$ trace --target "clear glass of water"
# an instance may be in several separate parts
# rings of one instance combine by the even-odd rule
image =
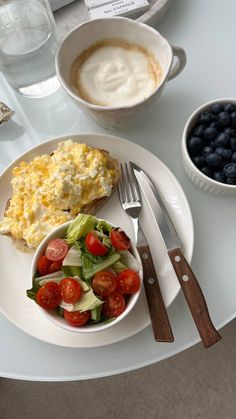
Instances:
[[[0,70],[9,84],[13,89],[26,96],[33,97],[44,97],[54,92],[59,87],[59,83],[55,73],[55,56],[59,42],[56,32],[55,21],[48,0],[9,0],[2,3],[0,1]]]

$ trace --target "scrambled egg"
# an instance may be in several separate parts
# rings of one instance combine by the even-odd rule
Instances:
[[[91,147],[85,144],[74,143],[70,140],[60,143],[52,155],[44,155],[36,157],[30,162],[21,162],[19,166],[13,169],[13,178],[11,182],[13,190],[9,208],[5,212],[4,217],[0,224],[0,234],[10,234],[15,240],[24,240],[29,248],[35,248],[54,227],[74,218],[84,206],[100,198],[110,195],[119,175],[118,162],[110,157],[108,153]]]

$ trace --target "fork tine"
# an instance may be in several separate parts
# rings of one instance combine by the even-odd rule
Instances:
[[[134,174],[134,172],[130,162],[128,162],[130,177],[130,183],[132,186],[134,198],[134,200],[139,201],[141,201],[141,198],[139,189],[136,178]]]
[[[118,188],[119,199],[122,204],[124,203],[124,198],[123,187],[122,182],[123,184],[123,170],[122,165],[120,165],[121,175],[117,186]]]
[[[121,176],[120,180],[118,184],[118,188],[119,198],[122,203],[140,202],[141,200],[139,191],[136,179],[133,172],[130,162],[125,162],[124,165],[120,164]]]
[[[125,181],[124,170],[122,164],[120,164],[121,175],[120,180],[118,184],[118,188],[119,198],[122,203],[127,202],[127,194]]]
[[[124,170],[124,182],[126,187],[127,195],[127,202],[133,201],[132,190],[132,186],[130,181],[130,177],[127,163],[125,161]]]

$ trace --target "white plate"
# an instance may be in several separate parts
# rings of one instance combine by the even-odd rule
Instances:
[[[0,293],[0,310],[8,319],[23,331],[41,340],[60,346],[81,348],[103,346],[123,340],[139,332],[150,324],[150,319],[144,292],[142,292],[138,302],[132,311],[126,319],[110,329],[92,334],[75,333],[66,331],[51,323],[40,311],[33,301],[26,297],[26,289],[31,288],[30,268],[33,254],[22,253],[15,248],[8,237],[0,236],[0,256],[1,270]],[[3,215],[6,202],[11,195],[11,188],[10,184],[12,169],[22,160],[28,161],[38,155],[52,152],[57,146],[58,142],[70,138],[75,141],[82,142],[107,150],[121,162],[132,160],[145,169],[164,195],[168,209],[184,245],[183,249],[186,259],[190,262],[192,256],[194,236],[191,212],[186,198],[182,189],[176,179],[167,167],[156,157],[144,148],[120,138],[103,134],[81,134],[55,138],[34,147],[14,161],[2,174],[0,178],[0,194],[1,198],[0,213]],[[165,303],[168,307],[176,296],[180,288],[168,258],[165,247],[159,232],[150,218],[147,208],[144,207],[141,221],[145,227],[145,231],[152,251]],[[132,223],[119,205],[118,198],[115,192],[104,208],[99,211],[98,216],[109,220],[116,225],[122,226],[132,238]]]

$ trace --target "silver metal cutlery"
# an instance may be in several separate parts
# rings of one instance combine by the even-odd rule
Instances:
[[[121,179],[118,185],[119,199],[124,210],[131,219],[133,223],[136,243],[143,265],[143,279],[151,320],[155,340],[159,342],[173,342],[174,339],[163,298],[161,292],[155,268],[149,246],[144,234],[139,225],[139,215],[142,207],[140,193],[133,173],[129,164],[125,163],[123,167],[121,164]]]
[[[137,180],[144,197],[147,202],[150,213],[158,226],[163,239],[166,246],[169,257],[176,274],[189,307],[194,321],[197,328],[203,344],[206,349],[221,339],[221,337],[215,328],[211,320],[205,298],[198,282],[191,268],[183,255],[181,250],[182,244],[164,204],[161,196],[159,192],[148,175],[139,167],[135,163],[130,163],[131,170]]]

